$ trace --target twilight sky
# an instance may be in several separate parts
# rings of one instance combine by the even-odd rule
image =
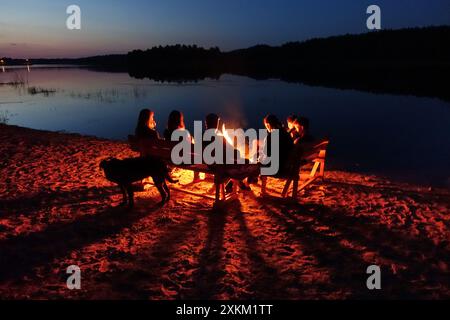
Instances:
[[[152,46],[181,43],[205,46],[218,46],[223,50],[228,50],[246,47],[262,43],[277,45],[290,41],[305,40],[313,37],[366,32],[366,8],[373,3],[379,5],[382,10],[382,28],[394,28],[450,24],[450,0],[244,0],[94,0],[0,0],[0,56],[23,58],[54,57],[78,57],[110,53],[125,53],[132,49],[144,49]],[[66,7],[72,4],[80,5],[82,13],[82,30],[73,31],[66,29]]]

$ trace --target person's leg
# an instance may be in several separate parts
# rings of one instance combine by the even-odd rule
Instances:
[[[267,193],[266,187],[267,185],[267,177],[265,176],[261,176],[261,183],[262,181],[261,190],[261,196],[265,196]]]
[[[194,175],[193,182],[196,183],[194,182],[199,182],[203,180],[200,178],[200,173],[196,171],[194,171]]]
[[[282,192],[282,197],[284,198],[286,197],[289,190],[290,186],[293,181],[293,179],[292,178],[288,178],[286,181],[286,183]]]
[[[218,203],[220,201],[221,197],[220,183],[217,181],[215,181],[215,202]]]
[[[127,203],[127,191],[125,187],[126,186],[120,185],[119,186],[120,188],[122,193],[123,199],[120,205],[123,206],[121,205],[126,205]]]
[[[163,189],[165,190],[167,197],[166,201],[168,202],[170,199],[170,189],[167,185],[165,181],[163,183]]]
[[[220,183],[220,187],[222,198],[225,202],[226,199],[226,196],[225,185],[223,182],[221,185]]]
[[[126,188],[128,195],[128,201],[129,207],[130,209],[134,207],[134,193],[133,188],[131,184],[130,184],[126,186]]]
[[[299,178],[297,177],[298,178],[294,178],[293,183],[293,189],[292,198],[295,200],[297,200],[298,192]]]

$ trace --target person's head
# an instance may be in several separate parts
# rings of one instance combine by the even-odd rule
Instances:
[[[220,119],[218,115],[213,113],[206,115],[205,123],[206,129],[218,129],[219,125],[219,121]]]
[[[154,119],[154,112],[148,109],[142,109],[139,115],[138,123],[137,127],[140,128],[146,128],[155,129],[156,127],[156,123]]]
[[[294,121],[294,127],[297,132],[301,135],[308,134],[309,132],[309,119],[305,117],[300,117]]]
[[[267,131],[271,132],[274,130],[280,130],[284,127],[283,126],[280,120],[274,115],[270,114],[264,118],[264,124],[267,130]]]
[[[167,129],[171,132],[172,132],[179,129],[183,129],[185,128],[184,117],[183,113],[179,111],[175,110],[171,112],[169,116],[168,121]]]
[[[303,126],[305,133],[309,133],[310,126],[310,122],[308,118],[304,117],[299,117],[299,123]]]
[[[297,116],[295,115],[291,115],[287,117],[287,125],[289,130],[292,130],[294,127],[294,123],[297,118]]]

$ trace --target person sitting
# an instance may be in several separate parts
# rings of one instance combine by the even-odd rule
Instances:
[[[185,124],[184,121],[184,116],[182,112],[175,110],[170,113],[168,120],[167,127],[165,130],[163,135],[165,140],[170,141],[171,141],[172,135],[174,131],[179,130],[186,130]],[[188,135],[188,139],[193,143],[193,139],[189,133]]]
[[[154,119],[154,112],[148,109],[142,109],[139,115],[138,122],[137,126],[135,130],[135,134],[138,139],[160,139],[160,137],[157,131],[156,130],[156,122]]]
[[[140,111],[137,125],[135,131],[135,136],[140,140],[160,140],[160,136],[156,129],[156,122],[154,118],[154,112],[148,109],[144,109]],[[141,152],[140,157],[145,158],[156,167],[161,167],[166,166],[165,162],[156,157],[151,156],[145,152]],[[140,187],[143,191],[145,189],[145,185],[149,183],[148,178],[141,181]]]
[[[292,151],[292,155],[289,160],[287,164],[288,170],[293,172],[300,169],[301,163],[296,159],[300,159],[305,150],[305,144],[315,141],[309,132],[309,119],[305,117],[299,117],[293,122],[295,134],[295,138],[293,142],[294,143]]]
[[[313,137],[311,136],[309,132],[310,124],[309,119],[305,117],[298,117],[294,122],[294,129],[296,133],[295,136],[294,143],[295,145],[299,144],[303,142],[311,142],[313,141]]]
[[[217,114],[213,113],[211,113],[207,115],[205,119],[205,129],[208,130],[212,129],[217,131],[218,133],[220,118]]]
[[[170,113],[168,120],[167,128],[165,130],[163,135],[165,140],[167,141],[171,141],[173,132],[180,130],[186,131],[187,137],[187,138],[192,145],[194,143],[194,139],[192,137],[186,129],[184,121],[184,116],[182,112],[175,110]],[[202,180],[200,176],[199,172],[194,171],[194,177],[193,182],[198,182]]]
[[[268,135],[265,141],[264,149],[267,156],[271,156],[272,142],[272,138],[274,130],[278,130],[279,134],[279,171],[277,176],[283,176],[287,174],[288,168],[288,163],[293,146],[293,141],[289,134],[284,128],[280,120],[274,115],[270,114],[264,118],[264,124],[268,132]]]
[[[290,135],[294,142],[298,137],[298,135],[294,125],[295,121],[299,118],[295,115],[291,115],[287,117],[287,131]]]

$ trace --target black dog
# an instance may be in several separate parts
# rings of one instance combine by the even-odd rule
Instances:
[[[161,205],[163,205],[170,200],[170,191],[166,183],[166,180],[172,183],[177,183],[178,181],[172,179],[169,174],[169,171],[165,163],[157,159],[148,157],[146,158],[140,157],[142,158],[131,158],[120,160],[113,158],[107,160],[103,160],[100,164],[100,168],[104,171],[106,178],[110,181],[118,184],[123,194],[123,204],[127,205],[127,194],[128,196],[128,204],[131,209],[134,205],[134,193],[132,187],[132,183],[140,181],[151,176],[162,198]]]

